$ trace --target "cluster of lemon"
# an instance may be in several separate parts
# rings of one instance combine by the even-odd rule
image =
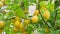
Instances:
[[[33,23],[37,23],[38,21],[38,16],[36,15],[39,15],[39,11],[37,9],[34,13],[34,17],[33,15],[32,20]],[[44,17],[44,19],[48,20],[50,17],[50,13],[47,9],[46,11],[46,8],[41,8],[45,10],[42,16]],[[44,29],[46,33],[46,34],[50,32],[49,28],[47,27],[44,28]]]
[[[16,17],[14,21],[13,19],[14,23],[14,25],[13,32],[16,33],[18,32],[19,29],[23,34],[27,34],[26,30],[25,32],[25,27],[22,23],[19,17]],[[31,19],[32,23],[37,23],[39,18],[38,19],[39,11],[40,10],[36,10],[33,14],[32,18]],[[44,13],[43,14],[44,19],[48,20],[50,17],[50,12],[49,11],[45,9]],[[4,21],[0,21],[0,31],[1,33],[3,30],[1,28],[3,28],[5,25]],[[24,22],[25,25],[27,25],[31,22],[30,21],[29,19],[25,19]],[[48,28],[44,29],[47,31]],[[42,7],[42,9],[43,9],[43,8]]]
[[[30,20],[29,19],[26,19],[24,20],[24,24],[21,21],[19,17],[16,17],[13,21],[14,22],[14,29],[13,30],[14,33],[17,33],[19,29],[23,34],[27,34],[27,31],[25,31],[26,28],[25,28],[27,25],[30,24]],[[38,19],[37,16],[33,16],[32,19],[31,19],[32,23],[35,23],[38,22]],[[24,24],[26,24],[24,25]],[[36,20],[35,20],[36,19]]]
[[[13,20],[11,20],[15,23],[14,24],[13,32],[16,33],[20,30],[21,33],[22,31],[22,34],[27,34],[29,33],[25,30],[28,25],[29,23],[30,25],[30,20],[29,19],[25,19],[24,22],[25,23],[22,23],[19,17],[17,17]],[[35,21],[33,23],[37,21],[35,19]],[[31,19],[34,20],[34,19],[35,18]],[[35,17],[36,17],[36,16],[35,15]]]
[[[27,34],[26,30],[25,32],[25,27],[22,23],[19,17],[16,17],[14,21],[13,19],[14,23],[14,27],[13,32],[16,33],[18,32],[19,29],[23,34]],[[44,11],[42,15],[44,18],[44,19],[48,20],[50,18],[50,14],[49,10],[45,9],[47,8],[43,6],[43,8],[42,6],[40,10],[45,10]],[[33,14],[32,18],[31,19],[32,23],[37,23],[39,18],[38,17],[39,13],[40,15],[39,10],[36,10]],[[0,32],[1,34],[5,25],[4,21],[0,21]],[[30,21],[29,19],[25,19],[24,22],[25,25],[27,25],[31,22]],[[2,1],[0,1],[0,7],[2,7],[4,5]],[[48,28],[44,29],[47,31]],[[27,11],[27,9],[24,10]],[[29,12],[24,12],[27,13]],[[40,11],[40,12],[41,12],[42,11]]]
[[[46,7],[41,7],[40,11],[41,13],[41,10],[45,10],[44,11],[42,14],[43,18],[46,20],[48,20],[50,18],[50,14],[49,10],[46,9]],[[39,17],[38,19],[39,11],[39,10],[36,10],[33,15],[32,20],[33,24],[34,23],[38,22]]]
[[[20,30],[22,33],[23,34],[27,34],[26,30],[25,32],[25,27],[24,26],[20,20],[19,16],[18,18],[17,16],[14,21],[13,19],[14,25],[13,32],[16,33]]]
[[[49,20],[50,16],[50,13],[48,9],[44,6],[42,6],[40,10],[41,13],[41,10],[45,10],[44,11],[42,14],[42,15],[45,20]],[[33,14],[32,18],[31,19],[32,23],[38,23],[38,19],[40,19],[38,17],[39,13],[40,15],[39,10],[36,10]],[[45,29],[46,32],[49,32],[49,28],[47,26]],[[29,20],[25,20],[25,24],[29,24]]]

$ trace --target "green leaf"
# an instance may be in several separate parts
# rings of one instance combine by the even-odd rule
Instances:
[[[28,0],[24,0],[24,7],[27,8],[28,8],[29,5]]]
[[[15,10],[16,16],[23,18],[25,18],[25,16],[23,10],[20,8],[19,8]]]
[[[42,29],[38,29],[37,32],[38,30],[38,34],[45,34],[45,31]]]
[[[3,20],[3,14],[0,14],[0,20]]]
[[[52,4],[48,4],[47,7],[47,9],[50,11],[54,11],[54,4],[50,3]]]
[[[30,0],[31,3],[36,3],[36,0]]]
[[[40,13],[38,16],[39,23],[41,20],[42,19]]]
[[[8,5],[10,4],[10,0],[5,0],[5,2],[4,3]]]
[[[40,7],[45,6],[47,6],[47,1],[41,1],[40,3]]]
[[[11,11],[7,13],[7,17],[9,17],[9,19],[14,16],[13,11],[12,13]]]
[[[30,24],[27,26],[27,31],[29,34],[32,33],[33,29],[34,31],[34,26]]]

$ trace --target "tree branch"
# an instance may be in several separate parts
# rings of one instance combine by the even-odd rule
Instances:
[[[54,26],[53,24],[53,26],[54,28],[57,16],[57,9],[55,12],[54,20],[53,21]]]
[[[55,14],[53,21],[53,26],[54,28],[57,16],[58,12],[57,14],[58,9],[56,9],[59,5],[59,2],[57,1],[55,1]]]
[[[47,27],[51,27],[47,24],[47,20],[46,22],[43,17],[41,12],[40,11],[40,5],[38,1],[38,9],[43,21],[43,24],[49,26]]]

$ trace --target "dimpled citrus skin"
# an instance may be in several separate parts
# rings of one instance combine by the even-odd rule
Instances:
[[[24,22],[27,26],[30,22],[30,20],[26,19],[25,21],[24,19]]]
[[[34,15],[39,15],[39,10],[36,10],[33,15],[36,16]]]
[[[16,21],[15,22],[14,26],[17,27],[19,27],[20,23],[20,21],[18,20]]]
[[[37,23],[38,21],[38,16],[36,15],[32,17],[32,23]]]
[[[0,21],[0,28],[3,28],[5,25],[4,21]]]
[[[43,14],[43,16],[47,21],[50,17],[50,13],[47,9]]]

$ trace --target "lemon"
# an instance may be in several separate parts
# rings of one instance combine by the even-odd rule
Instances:
[[[36,15],[34,16],[33,16],[31,20],[32,20],[32,23],[37,23],[38,21],[38,16]]]
[[[13,30],[13,32],[16,32],[14,33],[18,32],[18,28],[14,27]]]
[[[6,0],[1,0],[3,2]]]
[[[4,21],[0,21],[0,28],[3,28],[5,25]]]
[[[25,21],[24,19],[24,22],[27,26],[30,22],[30,20],[26,19]]]
[[[1,0],[0,3],[0,9],[3,5],[3,2]]]
[[[34,15],[39,15],[39,10],[36,10],[33,15],[36,16]]]
[[[19,27],[20,23],[21,22],[17,20],[14,25],[15,27]]]
[[[21,22],[19,26],[20,30],[23,30],[24,28],[23,24]]]
[[[47,21],[50,17],[50,13],[47,9],[43,14],[43,16]]]

